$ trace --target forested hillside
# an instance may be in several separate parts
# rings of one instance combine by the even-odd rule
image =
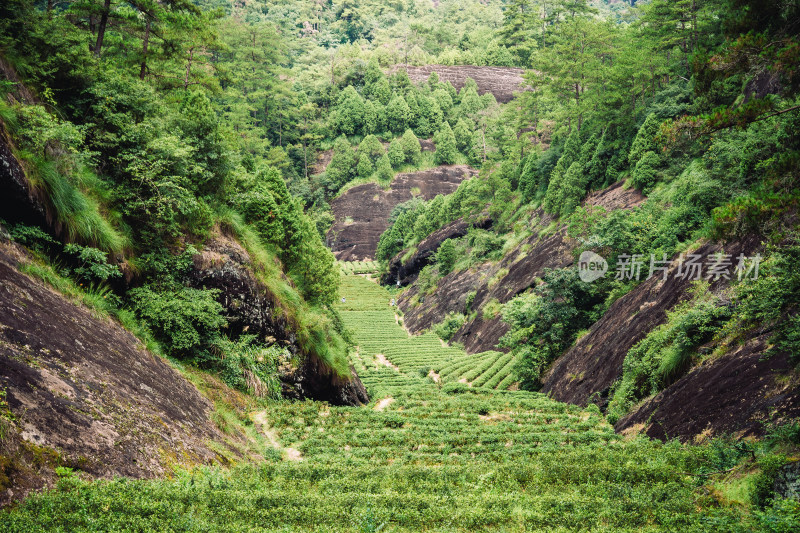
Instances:
[[[8,0],[0,6],[0,309],[0,500],[0,530],[508,531],[512,530],[793,531],[800,527],[800,373],[800,296],[798,211],[800,169],[800,6],[791,1],[698,0]]]

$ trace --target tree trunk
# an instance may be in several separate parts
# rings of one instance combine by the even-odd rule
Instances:
[[[143,41],[143,46],[141,67],[139,76],[140,80],[144,80],[146,75],[147,67],[147,57],[151,26],[151,22],[150,18],[146,16],[146,24],[145,33]]]
[[[103,43],[105,30],[107,25],[111,4],[111,0],[105,0],[104,2],[103,9],[98,29],[96,44],[94,50],[94,57],[100,57],[102,47]],[[50,12],[52,0],[48,0],[48,13]]]
[[[187,64],[185,72],[184,83],[184,90],[188,89],[191,67],[193,61],[193,57],[194,47],[192,46],[189,50],[189,55]]]

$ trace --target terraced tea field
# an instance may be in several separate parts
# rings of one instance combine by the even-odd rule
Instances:
[[[493,390],[484,386],[508,382],[509,356],[493,353],[469,357],[458,349],[443,347],[433,335],[410,337],[395,320],[388,292],[363,278],[348,275],[342,288],[346,301],[339,307],[344,319],[355,331],[360,346],[352,361],[370,390],[372,401],[367,407],[335,407],[315,402],[270,402],[252,416],[253,426],[270,437],[263,462],[226,469],[199,468],[167,480],[120,480],[88,483],[67,475],[57,490],[30,498],[13,512],[0,512],[0,531],[227,531],[333,532],[614,531],[719,531],[704,514],[712,502],[691,474],[708,462],[708,448],[619,437],[598,411],[556,402],[538,393]],[[445,384],[424,376],[431,368],[445,376],[471,378],[473,387],[454,381]],[[727,520],[736,509],[713,511]]]
[[[379,267],[376,261],[340,261],[338,264],[342,273],[346,275],[349,274],[368,274],[377,273]]]
[[[390,292],[361,276],[343,276],[340,291],[346,302],[338,304],[338,309],[346,325],[354,332],[359,346],[354,364],[365,382],[372,382],[372,377],[362,372],[362,368],[372,372],[381,367],[391,369],[412,379],[427,379],[444,382],[457,381],[473,386],[506,389],[513,384],[512,366],[513,362],[510,355],[494,352],[470,355],[459,348],[444,345],[438,337],[430,332],[411,337],[402,326],[402,318],[396,314],[400,310],[391,306],[392,296]]]

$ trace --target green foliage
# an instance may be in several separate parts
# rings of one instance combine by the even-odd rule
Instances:
[[[383,183],[391,182],[394,176],[394,172],[389,158],[387,154],[383,154],[378,160],[376,166],[376,175],[379,182],[385,182]]]
[[[404,97],[399,94],[395,94],[389,102],[386,108],[387,126],[390,131],[396,134],[403,132],[411,125],[411,111]]]
[[[402,148],[405,162],[412,164],[417,164],[421,155],[421,148],[419,140],[411,129],[406,129],[400,140],[400,145]]]
[[[349,86],[339,95],[337,105],[334,111],[332,121],[337,132],[346,135],[353,135],[361,132],[365,125],[365,103],[363,98],[356,91],[352,86]]]
[[[652,330],[645,338],[630,349],[624,361],[622,376],[615,386],[614,393],[608,408],[609,422],[614,423],[627,413],[632,406],[645,397],[655,394],[668,386],[688,370],[693,357],[699,357],[695,352],[697,347],[711,339],[721,326],[731,315],[731,310],[709,294],[707,282],[696,285],[692,300],[678,305],[670,312],[666,323]]]
[[[545,270],[542,281],[533,291],[517,296],[504,305],[502,312],[503,319],[509,326],[509,331],[501,341],[503,345],[511,349],[517,358],[516,374],[525,389],[536,388],[540,376],[547,366],[572,343],[577,333],[592,323],[597,318],[595,307],[601,303],[598,286],[580,281],[576,270],[572,269]]]
[[[375,170],[375,167],[367,154],[359,154],[358,159],[358,163],[356,167],[356,172],[357,176],[364,179],[368,178],[372,175]]]
[[[453,129],[453,133],[456,141],[456,146],[459,151],[463,153],[467,153],[471,145],[472,129],[468,121],[463,118],[460,118]]]
[[[206,95],[199,91],[191,91],[185,98],[181,106],[178,124],[188,142],[193,149],[193,159],[195,164],[190,175],[192,188],[200,196],[216,194],[223,186],[229,169],[228,156],[226,149],[223,143],[216,113]]]
[[[435,325],[433,329],[434,333],[440,338],[445,341],[449,341],[460,327],[464,324],[466,318],[463,314],[449,313],[442,322]]]
[[[333,150],[334,152],[331,161],[326,169],[327,187],[330,192],[334,193],[340,189],[355,176],[355,168],[357,164],[356,156],[350,144],[344,136],[339,136],[334,144]]]
[[[452,130],[447,122],[443,122],[441,129],[435,134],[434,141],[436,146],[435,161],[438,164],[455,164],[458,150],[457,147],[456,139]]]
[[[564,206],[565,181],[566,175],[570,167],[579,160],[580,152],[581,136],[579,131],[575,129],[570,134],[566,141],[564,149],[550,175],[547,187],[547,192],[544,198],[543,206],[547,212],[554,214],[559,214]],[[580,176],[583,172],[582,165],[579,165],[574,172],[574,176]]]
[[[405,155],[401,144],[400,139],[393,139],[389,145],[387,155],[391,165],[396,168],[400,166],[404,163],[405,159]]]
[[[654,113],[649,115],[640,128],[632,144],[628,157],[628,163],[635,168],[646,152],[655,152],[659,149],[656,141],[656,137],[659,131],[661,121]]]
[[[232,341],[226,337],[219,337],[213,345],[213,351],[220,356],[216,364],[223,380],[230,386],[258,397],[279,398],[281,389],[280,383],[277,377],[278,363],[281,358],[288,359],[289,355],[287,350],[276,345],[268,347],[260,346],[253,336],[243,335],[237,341]]]
[[[446,239],[439,247],[436,253],[436,261],[439,267],[439,271],[442,275],[446,275],[452,270],[456,260],[456,254],[455,243],[453,239]]]
[[[121,277],[122,273],[117,265],[110,265],[107,261],[107,254],[95,248],[72,244],[67,244],[64,249],[66,253],[74,258],[76,265],[72,270],[76,278],[86,283],[99,282],[104,282],[112,278]]]
[[[657,169],[660,163],[660,158],[654,151],[647,151],[639,158],[636,164],[631,177],[631,185],[645,193],[649,192],[656,182],[658,173]]]
[[[194,289],[182,287],[167,291],[146,286],[130,290],[129,297],[132,305],[137,315],[146,323],[165,349],[167,354],[176,358],[193,360],[203,364],[212,357],[205,351],[221,337],[220,329],[228,323],[222,315],[223,308],[217,301],[219,291]]]
[[[800,246],[795,241],[782,246],[773,246],[759,265],[758,279],[743,279],[735,288],[735,311],[731,320],[724,328],[724,334],[739,336],[748,329],[774,327],[775,333],[770,341],[775,344],[770,353],[780,351],[788,353],[794,363],[800,362],[800,322],[797,312],[800,301],[800,277],[797,267],[800,256]],[[745,268],[756,268],[752,260]],[[752,278],[754,274],[753,270],[747,278]]]

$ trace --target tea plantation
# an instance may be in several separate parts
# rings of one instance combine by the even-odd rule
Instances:
[[[370,376],[362,371],[363,366],[373,370],[378,367],[392,368],[396,371],[416,378],[429,376],[437,382],[457,381],[474,386],[505,389],[513,383],[511,371],[513,364],[512,356],[493,351],[468,356],[461,348],[444,345],[437,336],[429,332],[416,336],[410,336],[402,327],[402,318],[396,314],[397,308],[391,306],[392,296],[389,291],[361,276],[349,275],[342,277],[341,292],[346,301],[338,305],[338,309],[347,326],[354,332],[359,345],[355,360],[356,368],[366,384],[375,383]],[[385,379],[379,378],[379,383],[385,383]]]
[[[494,353],[470,356],[455,348],[443,347],[433,335],[410,337],[396,321],[388,292],[360,276],[349,275],[341,285],[346,300],[339,309],[348,326],[354,330],[359,344],[352,361],[371,392],[372,403],[365,407],[336,407],[314,402],[271,402],[253,416],[253,423],[272,438],[263,463],[177,473],[169,480],[85,482],[67,473],[57,489],[28,499],[16,509],[0,515],[0,531],[361,531],[631,531],[722,530],[738,524],[737,508],[718,509],[694,474],[711,460],[710,448],[619,437],[596,408],[586,409],[553,401],[538,393],[488,389],[509,381],[510,356]],[[437,379],[427,375],[431,369],[443,376]],[[448,378],[472,381],[472,386]]]

